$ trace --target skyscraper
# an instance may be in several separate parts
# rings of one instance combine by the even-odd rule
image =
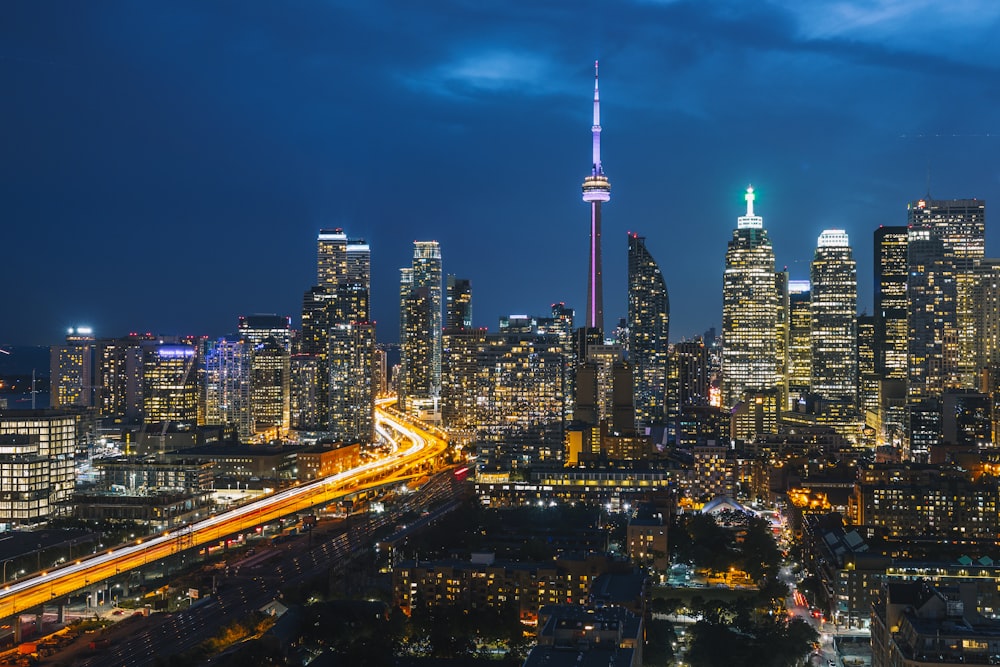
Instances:
[[[472,296],[470,280],[447,275],[445,325],[443,336],[441,403],[441,417],[445,426],[471,439],[476,427],[477,397],[477,356],[485,343],[486,329],[472,329]]]
[[[857,332],[856,326],[857,280],[856,264],[852,254],[847,233],[843,229],[824,230],[820,235],[811,268],[811,377],[811,390],[829,400],[847,400],[856,405],[858,384]]]
[[[445,329],[462,329],[471,328],[472,324],[471,282],[467,279],[460,279],[450,273],[447,277],[446,300],[446,308]]]
[[[290,376],[291,334],[290,317],[271,314],[239,316],[238,331],[241,338],[249,346],[249,400],[250,422],[254,434],[264,439],[273,439],[285,434],[290,425]]]
[[[206,341],[204,354],[205,364],[204,382],[206,423],[214,425],[235,425],[240,440],[249,441],[253,436],[250,412],[250,358],[251,344],[244,340],[231,340],[222,338],[212,341]]]
[[[788,403],[784,409],[791,409],[799,398],[809,393],[812,379],[811,359],[812,351],[811,293],[809,280],[788,280],[788,338],[786,376],[788,391]]]
[[[192,344],[157,342],[142,345],[142,415],[145,424],[172,422],[184,423],[193,426],[197,423],[200,390],[197,369],[199,365],[198,351]]]
[[[875,372],[885,379],[905,379],[907,374],[907,255],[908,229],[904,226],[881,226],[875,231],[874,240],[875,298]]]
[[[909,323],[908,400],[914,402],[926,398],[939,399],[946,388],[966,388],[975,386],[975,341],[976,319],[974,304],[975,269],[984,257],[985,202],[975,199],[940,200],[922,199],[908,205],[908,319]]]
[[[745,392],[770,391],[776,386],[776,344],[777,292],[775,286],[774,252],[760,216],[754,214],[754,193],[752,187],[748,187],[745,197],[747,208],[745,216],[740,216],[728,246],[724,276],[723,297],[722,403],[730,408],[743,399]]]
[[[342,229],[320,230],[317,240],[317,284],[305,294],[303,303],[301,352],[315,359],[315,371],[311,370],[313,362],[301,358],[296,376],[302,382],[314,377],[317,384],[314,396],[310,387],[295,387],[297,408],[295,421],[298,428],[324,431],[331,437],[342,440],[370,442],[374,437],[374,407],[373,360],[376,329],[370,319],[370,246],[365,240],[348,238]]]
[[[89,407],[94,405],[94,393],[93,389],[94,369],[93,361],[95,342],[92,330],[86,327],[69,328],[64,345],[50,347],[50,403],[53,408],[69,406]]]
[[[436,241],[415,241],[413,259],[411,267],[401,269],[400,292],[401,356],[401,374],[400,405],[405,409],[431,404],[440,395],[442,346],[442,269],[440,248]]]
[[[582,199],[591,205],[590,245],[586,313],[586,328],[603,331],[603,292],[601,246],[601,205],[610,200],[610,184],[603,171],[600,154],[600,136],[601,132],[598,84],[598,64],[595,60],[595,79],[592,134],[592,171],[585,179],[582,186]]]
[[[662,272],[645,245],[645,239],[631,232],[628,236],[628,306],[629,358],[632,363],[634,374],[634,402],[637,425],[644,426],[663,422],[669,338],[669,296]]]

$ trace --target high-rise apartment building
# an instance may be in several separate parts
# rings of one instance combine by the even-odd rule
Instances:
[[[537,462],[557,462],[562,460],[563,448],[565,400],[563,380],[563,349],[555,335],[517,334],[488,334],[477,358],[477,394],[481,398],[477,413],[478,439],[482,442],[481,449],[487,456],[515,467]]]
[[[974,305],[975,270],[984,256],[985,202],[975,199],[945,200],[921,199],[908,205],[908,383],[907,388],[908,400],[912,403],[928,398],[939,399],[946,388],[973,388],[976,384],[975,351],[976,315]]]
[[[329,419],[326,431],[335,439],[345,441],[359,440],[368,443],[374,441],[374,405],[375,391],[372,367],[376,342],[374,325],[367,322],[343,323],[332,325],[328,333],[330,350],[329,361]]]
[[[537,333],[555,335],[563,348],[564,389],[566,412],[566,420],[571,419],[575,403],[575,384],[576,368],[578,361],[576,352],[574,323],[575,319],[575,311],[562,302],[552,304],[549,318],[537,318]]]
[[[432,404],[440,395],[442,347],[442,269],[440,247],[436,241],[415,241],[413,258],[411,267],[401,269],[400,292],[401,357],[400,404],[404,409],[424,407]]]
[[[811,268],[811,333],[812,347],[811,360],[811,391],[828,400],[842,400],[856,405],[858,382],[856,311],[857,297],[857,273],[847,233],[843,230],[824,230],[820,235]]]
[[[601,204],[610,200],[610,183],[603,171],[600,152],[600,138],[601,134],[599,93],[598,86],[598,65],[595,61],[595,80],[593,110],[592,141],[592,168],[582,185],[583,200],[591,206],[589,268],[588,273],[586,315],[586,328],[604,331],[602,262],[601,251]]]
[[[472,329],[472,294],[470,281],[447,275],[445,325],[443,336],[441,403],[442,420],[445,426],[459,432],[472,433],[476,426],[477,394],[477,356],[485,342],[486,333],[485,329]]]
[[[686,407],[708,406],[709,402],[710,387],[709,356],[708,349],[701,338],[691,341],[683,341],[674,344],[669,354],[665,413],[669,431],[676,443],[680,430],[679,423]]]
[[[54,408],[69,406],[89,407],[94,405],[94,355],[96,342],[91,328],[85,327],[69,328],[64,345],[50,347],[50,405]]]
[[[792,409],[799,399],[809,393],[812,379],[812,333],[811,288],[809,280],[789,280],[788,285],[788,335],[786,375],[788,402],[783,409]]]
[[[321,404],[320,387],[327,384],[321,383],[319,359],[316,355],[299,353],[292,355],[290,359],[290,429],[297,431],[306,431],[315,429],[318,424]]]
[[[663,422],[668,354],[669,314],[669,299],[666,285],[662,272],[645,245],[645,239],[631,232],[628,236],[628,307],[629,357],[634,373],[633,390],[637,425],[646,426]]]
[[[723,289],[722,401],[724,406],[731,407],[742,400],[747,392],[771,391],[777,384],[776,336],[777,298],[775,279],[774,253],[761,217],[754,214],[754,188],[748,188],[745,196],[747,208],[745,216],[740,216],[727,249]]]
[[[317,238],[317,285],[306,292],[303,301],[301,353],[310,356],[313,361],[302,359],[295,377],[301,383],[315,376],[316,388],[301,385],[293,388],[297,410],[293,421],[298,429],[322,431],[337,439],[369,442],[374,436],[374,398],[376,391],[373,370],[375,347],[375,328],[370,319],[370,245],[364,240],[350,239],[341,228],[321,230]]]
[[[462,279],[450,274],[448,274],[446,282],[445,330],[467,329],[472,327],[472,306],[471,283],[468,279]]]
[[[903,380],[907,377],[907,268],[908,229],[904,226],[880,226],[875,232],[874,238],[875,302],[875,323],[876,329],[875,372],[883,378]]]

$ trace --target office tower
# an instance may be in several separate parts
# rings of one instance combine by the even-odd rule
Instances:
[[[754,192],[751,186],[745,196],[747,208],[746,215],[738,218],[737,226],[728,245],[723,290],[722,404],[726,407],[734,407],[748,393],[774,389],[776,382],[776,341],[777,295],[775,287],[774,253],[761,217],[754,214]]]
[[[856,322],[857,284],[856,266],[845,230],[824,230],[820,235],[811,268],[812,360],[811,391],[828,400],[848,400],[856,406],[858,381],[857,340]]]
[[[975,386],[975,314],[973,294],[976,267],[984,257],[985,202],[976,199],[948,200],[923,199],[909,204],[908,287],[909,355],[908,398],[912,403],[927,398],[938,399],[946,388],[967,388]]]
[[[0,496],[0,522],[11,524],[34,524],[56,513],[58,506],[71,500],[75,489],[75,474],[74,459],[76,447],[77,417],[57,410],[0,410],[0,486],[4,491]]]
[[[610,200],[610,182],[604,174],[600,154],[600,136],[601,132],[598,84],[598,65],[595,61],[595,79],[592,134],[592,171],[585,179],[582,186],[583,201],[590,203],[591,210],[589,268],[587,288],[586,327],[603,331],[603,296],[601,242],[601,204]]]
[[[875,306],[876,346],[875,372],[883,378],[903,380],[907,377],[907,261],[908,229],[904,226],[880,226],[874,233]]]
[[[669,321],[669,298],[664,278],[659,267],[645,245],[645,239],[633,233],[628,233],[628,300],[629,360],[633,368],[634,403],[637,423],[640,427],[663,423],[668,351]]]
[[[477,393],[480,399],[477,417],[480,452],[485,452],[487,457],[515,467],[537,462],[562,461],[564,428],[563,349],[555,335],[523,334],[489,334],[477,357]]]
[[[876,347],[876,318],[871,315],[864,314],[857,317],[857,342],[858,374],[857,403],[862,417],[869,423],[873,415],[877,415],[879,408],[879,399],[881,378],[875,371]]]
[[[976,332],[976,367],[979,371],[978,390],[990,397],[993,417],[993,443],[1000,443],[1000,259],[984,259],[976,271],[976,278],[973,288],[973,294],[977,319]]]
[[[811,357],[812,353],[812,323],[810,282],[806,280],[789,280],[788,285],[788,341],[786,375],[788,391],[786,409],[793,409],[796,403],[810,391],[812,375]]]
[[[975,306],[976,322],[976,330],[975,367],[981,371],[1000,366],[1000,259],[984,259],[976,270],[972,294]]]
[[[50,405],[54,408],[70,406],[89,407],[94,405],[94,362],[95,340],[92,330],[87,326],[68,329],[64,345],[50,347]]]
[[[299,352],[315,358],[316,388],[301,386],[294,389],[300,410],[295,419],[298,429],[323,431],[331,437],[349,441],[361,440],[367,442],[374,437],[374,398],[376,391],[373,370],[375,332],[374,323],[370,322],[370,245],[362,239],[349,239],[342,228],[320,230],[317,240],[317,285],[308,290],[303,298],[302,340]],[[304,360],[296,379],[305,382],[312,372],[310,363]]]
[[[206,341],[204,353],[205,365],[204,384],[205,406],[205,423],[213,425],[234,425],[239,438],[244,441],[250,440],[254,434],[251,422],[250,407],[250,386],[251,344],[244,340],[232,340],[221,338],[214,341]]]
[[[184,423],[193,426],[197,424],[200,389],[198,381],[199,354],[195,347],[187,344],[154,341],[142,345],[142,419],[145,424],[160,424],[168,422]]]
[[[290,363],[292,336],[290,317],[271,314],[239,316],[238,332],[241,339],[247,342],[249,349],[250,367],[249,371],[250,385],[250,421],[253,432],[259,439],[267,440],[280,438],[288,431],[290,419]]]
[[[779,389],[781,410],[788,404],[788,371],[789,319],[789,294],[788,290],[789,276],[787,268],[775,273],[775,288],[777,297],[776,322],[776,385]]]
[[[401,381],[400,404],[405,409],[427,409],[439,397],[441,380],[442,326],[442,269],[440,248],[436,241],[415,241],[413,258],[411,267],[401,269],[400,292],[401,358]]]

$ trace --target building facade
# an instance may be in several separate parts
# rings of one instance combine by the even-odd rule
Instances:
[[[848,400],[856,405],[858,382],[857,329],[856,325],[857,305],[857,273],[847,233],[842,230],[826,230],[820,235],[811,270],[811,391],[829,400]]]
[[[632,364],[634,376],[633,387],[636,422],[639,427],[663,423],[666,395],[666,381],[669,344],[669,296],[662,272],[645,245],[645,239],[631,232],[628,236],[628,302],[629,360]]]
[[[746,215],[740,217],[727,249],[723,288],[722,404],[730,408],[742,400],[747,392],[772,389],[777,383],[777,293],[775,287],[774,253],[761,217],[754,214],[754,194],[752,188],[748,188],[745,197],[747,206]]]
[[[28,524],[47,519],[55,513],[59,504],[71,500],[75,487],[75,473],[74,460],[77,432],[77,417],[57,410],[0,410],[0,523],[17,524]]]
[[[400,406],[405,409],[418,409],[433,403],[440,396],[442,357],[442,268],[440,247],[436,241],[415,241],[411,267],[401,269],[400,288],[401,365],[400,378]]]

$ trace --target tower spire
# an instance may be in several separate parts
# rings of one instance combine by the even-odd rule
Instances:
[[[593,175],[602,175],[603,171],[601,163],[600,152],[600,135],[601,131],[600,118],[599,81],[598,61],[595,60],[595,78],[594,97],[593,120],[592,132],[593,134]]]
[[[603,331],[603,295],[601,245],[601,203],[610,200],[610,184],[603,171],[600,154],[600,135],[601,131],[598,80],[598,62],[595,60],[595,80],[592,137],[592,172],[585,179],[582,185],[582,196],[584,201],[591,205],[590,245],[586,324],[587,328],[597,329]]]

